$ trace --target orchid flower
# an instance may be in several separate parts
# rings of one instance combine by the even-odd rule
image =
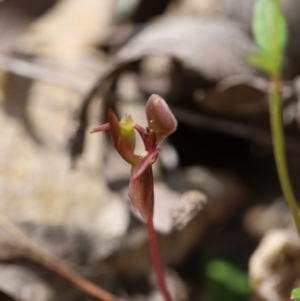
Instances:
[[[109,123],[100,126],[92,130],[91,133],[108,130],[109,129],[114,146],[124,160],[132,166],[128,194],[133,206],[141,215],[144,221],[146,222],[153,217],[154,202],[153,183],[152,165],[157,159],[158,155],[162,149],[157,147],[160,142],[176,130],[177,122],[175,118],[169,109],[164,99],[157,95],[153,94],[148,100],[146,106],[146,114],[148,125],[146,128],[134,123],[130,116],[124,115],[119,122],[115,114],[110,110],[108,113],[108,119]],[[143,141],[146,151],[139,155],[134,154],[135,146],[135,134],[134,129],[139,133]]]
[[[131,173],[129,185],[128,194],[132,204],[136,211],[140,213],[147,227],[150,249],[155,270],[158,280],[159,286],[166,301],[170,301],[171,299],[166,287],[157,244],[155,233],[153,225],[154,198],[152,165],[157,160],[158,156],[162,149],[157,147],[159,143],[176,130],[177,126],[177,121],[163,98],[154,94],[149,97],[146,106],[146,115],[148,124],[145,128],[135,123],[129,115],[124,115],[119,122],[116,115],[109,109],[108,118],[109,123],[102,125],[92,130],[91,133],[110,130],[110,133],[114,146],[124,160],[131,165]],[[134,153],[135,149],[135,130],[139,133],[143,141],[146,151],[138,155]]]

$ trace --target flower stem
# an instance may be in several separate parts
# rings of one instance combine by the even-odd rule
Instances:
[[[270,113],[273,145],[275,160],[279,179],[284,196],[289,208],[291,214],[293,218],[299,237],[300,235],[300,221],[297,203],[295,198],[290,179],[288,171],[287,164],[285,148],[285,142],[283,129],[282,112],[282,103],[280,89],[280,77],[274,77],[272,81],[270,105]]]
[[[165,301],[171,301],[171,298],[168,290],[166,285],[164,273],[161,261],[159,249],[155,232],[153,224],[153,218],[151,218],[147,221],[146,225],[148,236],[149,246],[153,264],[158,283],[159,288],[161,292],[164,297]]]

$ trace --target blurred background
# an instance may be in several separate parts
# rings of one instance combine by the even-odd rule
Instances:
[[[178,121],[178,130],[162,145],[163,151],[155,167],[155,222],[173,301],[202,300],[221,301],[281,301],[288,299],[292,288],[300,283],[300,249],[293,224],[280,190],[273,158],[268,111],[268,80],[265,74],[249,65],[246,58],[257,50],[251,34],[251,21],[255,0],[1,0],[0,5],[0,125],[1,131],[0,156],[0,215],[10,220],[35,244],[71,266],[82,275],[120,297],[130,300],[162,301],[156,286],[151,266],[145,230],[141,220],[131,208],[127,195],[130,167],[120,159],[106,134],[88,135],[92,128],[105,122],[107,108],[112,107],[121,117],[126,111],[138,123],[146,126],[144,111],[146,101],[153,92],[165,98]],[[0,226],[0,293],[0,300],[31,301],[83,301],[94,300],[66,281],[44,268],[25,260],[18,259],[7,261],[5,246],[6,232]],[[283,0],[282,5],[287,17],[290,36],[284,60],[283,81],[284,122],[289,165],[296,194],[300,198],[299,124],[300,66],[300,0]],[[138,140],[137,152],[143,151]]]

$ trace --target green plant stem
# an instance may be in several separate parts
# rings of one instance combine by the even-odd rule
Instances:
[[[279,77],[274,77],[272,81],[270,105],[270,113],[273,145],[275,160],[279,179],[283,193],[287,203],[295,224],[299,237],[300,235],[300,221],[297,203],[295,198],[290,179],[288,171],[287,164],[285,148],[285,142],[283,130],[282,111],[282,104],[280,88],[280,82],[281,82]]]
[[[151,255],[153,264],[159,287],[161,292],[164,297],[165,301],[171,301],[171,298],[165,282],[165,278],[161,261],[156,235],[153,224],[153,218],[150,218],[146,225],[148,235],[149,245]]]

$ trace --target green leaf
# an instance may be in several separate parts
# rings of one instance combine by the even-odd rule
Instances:
[[[248,62],[252,65],[260,68],[265,70],[266,71],[271,74],[274,74],[280,67],[280,60],[277,59],[279,58],[274,58],[270,56],[259,53],[257,54],[251,54],[248,58]],[[277,64],[276,62],[277,60]]]
[[[286,21],[281,9],[280,5],[279,0],[257,0],[254,10],[253,29],[255,40],[258,46],[263,53],[268,54],[281,54],[284,50],[286,45],[287,39],[287,26]]]
[[[291,295],[291,299],[294,300],[300,300],[300,288],[295,288],[297,289],[293,289]]]
[[[253,32],[255,41],[264,59],[255,60],[263,70],[264,69],[269,72],[272,71],[278,74],[281,62],[281,57],[285,49],[287,43],[288,35],[287,25],[285,17],[281,9],[280,2],[279,0],[257,0],[254,9],[254,13],[252,25]],[[266,64],[266,57],[270,57]],[[270,64],[269,60],[273,59]]]
[[[229,262],[219,259],[214,259],[209,261],[206,267],[208,276],[213,280],[221,284],[229,290],[238,294],[247,294],[249,291],[249,287],[248,278],[246,274],[241,270],[237,267]]]

